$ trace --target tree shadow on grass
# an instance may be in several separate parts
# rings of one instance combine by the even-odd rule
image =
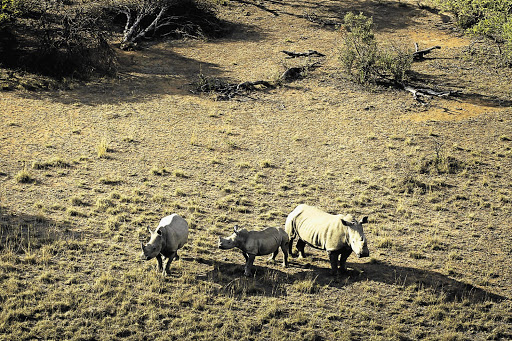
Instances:
[[[414,71],[410,71],[411,82],[409,82],[409,85],[419,88],[431,88],[440,92],[449,91],[450,95],[442,98],[454,101],[458,101],[475,105],[496,108],[501,108],[512,107],[512,99],[504,93],[498,95],[473,92],[466,91],[471,87],[472,78],[462,77],[452,80],[444,76],[435,75]]]
[[[221,65],[207,62],[194,58],[184,56],[174,50],[175,46],[187,46],[193,51],[194,46],[201,43],[195,40],[183,41],[170,41],[157,40],[146,44],[138,51],[128,51],[116,50],[118,61],[118,72],[115,77],[93,80],[78,86],[72,90],[58,91],[25,92],[20,95],[33,99],[45,99],[66,104],[81,104],[91,106],[106,104],[129,103],[144,102],[165,95],[191,95],[190,90],[194,82],[198,81],[200,73],[217,78],[225,74]],[[231,33],[216,41],[232,41],[237,40],[258,41],[266,37],[258,27],[241,24],[231,24],[231,30],[237,33]]]
[[[389,1],[373,0],[369,0],[361,2],[345,2],[333,0],[331,1],[307,1],[295,0],[289,1],[265,0],[261,1],[247,0],[236,0],[236,2],[247,5],[251,5],[267,14],[277,17],[286,15],[310,21],[312,25],[314,25],[321,29],[336,30],[343,22],[344,16],[349,12],[362,13],[368,17],[373,17],[376,31],[391,31],[404,28],[415,25],[415,17],[424,16],[425,12],[417,6]]]

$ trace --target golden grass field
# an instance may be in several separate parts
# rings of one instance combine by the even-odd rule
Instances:
[[[99,80],[64,91],[13,91],[0,93],[0,339],[141,340],[507,340],[512,338],[512,90],[510,69],[497,68],[465,53],[472,40],[456,32],[446,16],[419,7],[416,1],[247,1],[231,1],[219,9],[219,15],[237,26],[226,38],[209,41],[186,40],[155,43],[140,51],[120,52],[121,71],[117,79]],[[331,212],[370,216],[365,230],[371,258],[348,257],[349,275],[331,277],[327,253],[309,248],[310,258],[290,260],[290,268],[268,262],[265,257],[256,257],[254,278],[244,278],[241,252],[217,249],[218,236],[230,234],[235,224],[251,229],[284,225],[287,214],[299,203],[307,203]],[[413,99],[410,93],[395,89],[365,88],[348,81],[338,58],[343,36],[339,30],[307,20],[315,17],[340,22],[347,11],[361,11],[374,17],[378,42],[396,42],[423,47],[442,45],[424,61],[413,64],[413,70],[431,86],[459,92],[458,96],[431,99],[425,107]],[[279,50],[306,51],[312,49],[326,54],[321,67],[310,71],[305,78],[271,90],[259,91],[227,101],[216,101],[213,94],[194,94],[190,91],[200,74],[238,82],[276,79],[287,67],[304,65],[305,59],[289,59]],[[156,270],[156,261],[140,261],[140,240],[148,240],[147,227],[155,228],[161,217],[171,213],[181,214],[190,224],[189,242],[171,267],[172,275],[163,278]]]

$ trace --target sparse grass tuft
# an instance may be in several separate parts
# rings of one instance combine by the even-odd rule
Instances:
[[[180,170],[176,170],[172,172],[175,177],[182,178],[187,178],[191,177],[189,175],[184,172],[186,171]]]
[[[95,148],[96,148],[96,150],[98,158],[108,158],[108,152],[110,151],[108,139],[102,138],[98,143]]]
[[[317,282],[317,276],[313,278],[313,276],[308,276],[307,278],[300,280],[299,280],[292,284],[291,288],[303,294],[314,294],[319,292],[321,288],[319,284]]]
[[[34,161],[32,164],[32,168],[38,170],[42,169],[46,169],[54,167],[66,168],[71,166],[72,165],[68,162],[64,161],[61,157],[56,157],[44,162]]]
[[[259,162],[261,163],[260,164],[261,168],[273,168],[275,167],[273,163],[271,161],[267,160],[263,160]]]
[[[170,172],[164,167],[159,167],[155,166],[150,169],[150,173],[153,175],[162,176]]]
[[[25,167],[24,169],[17,173],[14,178],[16,182],[26,184],[35,182],[35,179]]]
[[[379,237],[376,241],[375,246],[378,248],[388,249],[393,248],[394,244],[394,243],[391,237],[383,236],[385,237]]]
[[[123,181],[116,177],[117,178],[109,177],[101,177],[99,180],[100,183],[107,185],[111,185],[113,186],[118,185],[122,183],[122,182]]]

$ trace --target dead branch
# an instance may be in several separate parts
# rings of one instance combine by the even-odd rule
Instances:
[[[292,67],[290,68],[289,68],[281,75],[279,79],[283,81],[289,82],[298,79],[302,77],[305,70],[305,68],[303,67]]]
[[[431,52],[436,49],[441,49],[441,46],[434,46],[426,49],[420,50],[419,51],[419,47],[417,43],[415,43],[415,50],[416,50],[413,54],[413,59],[416,60],[423,60],[425,55],[430,53]]]
[[[300,67],[291,67],[286,70],[280,77],[279,79],[280,81],[289,82],[305,77],[306,73],[310,70],[319,66],[321,62],[315,62],[315,63],[308,65]]]
[[[256,86],[260,85],[266,88],[275,88],[275,86],[269,82],[260,80],[261,81],[256,81],[252,82],[248,81],[241,83],[238,84],[236,88],[236,90],[255,90],[256,88]]]
[[[341,23],[337,21],[328,19],[324,19],[318,16],[317,14],[313,13],[304,12],[303,17],[304,18],[313,23],[317,24],[321,26],[341,26]]]
[[[404,85],[404,90],[405,90],[412,93],[414,99],[423,104],[425,104],[425,101],[421,98],[426,98],[430,99],[434,97],[445,97],[449,96],[453,93],[449,91],[439,91],[427,88],[418,88],[408,85]]]
[[[280,52],[282,52],[288,55],[287,59],[288,58],[307,57],[311,56],[324,57],[325,55],[314,50],[309,50],[305,52],[296,52],[283,50]]]

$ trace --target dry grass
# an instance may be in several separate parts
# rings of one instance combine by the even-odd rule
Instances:
[[[123,52],[121,60],[131,60],[120,79],[76,88],[72,91],[38,93],[2,92],[0,104],[0,288],[0,339],[86,339],[345,340],[363,339],[386,340],[504,340],[512,338],[512,274],[509,268],[512,240],[510,213],[512,209],[512,124],[510,71],[474,64],[462,53],[467,41],[438,28],[448,27],[439,16],[417,6],[415,1],[365,2],[364,6],[354,1],[291,4],[264,1],[257,6],[230,1],[219,14],[242,25],[229,38],[211,42],[191,41],[156,44],[143,51]],[[235,224],[248,228],[283,226],[287,215],[299,203],[311,203],[329,211],[370,217],[366,232],[372,257],[367,259],[348,258],[348,275],[331,277],[326,253],[308,248],[310,258],[290,260],[289,268],[281,268],[282,253],[275,264],[257,256],[254,277],[245,279],[241,252],[217,250],[217,236],[230,234]],[[413,70],[436,85],[463,92],[457,99],[433,99],[428,107],[419,105],[406,93],[385,89],[365,90],[343,79],[337,57],[340,32],[310,21],[317,18],[334,20],[350,9],[375,16],[378,40],[397,38],[424,46],[443,45],[429,60],[413,64]],[[312,48],[328,56],[321,68],[310,70],[306,78],[277,89],[257,92],[241,100],[217,102],[207,95],[193,96],[186,87],[200,75],[240,80],[269,79],[295,62],[279,55],[279,50],[304,51]],[[183,215],[191,225],[190,240],[171,267],[171,275],[164,278],[156,272],[156,261],[139,261],[140,240],[148,240],[147,225],[153,230],[161,217],[172,212]],[[260,6],[282,14],[275,17]]]

